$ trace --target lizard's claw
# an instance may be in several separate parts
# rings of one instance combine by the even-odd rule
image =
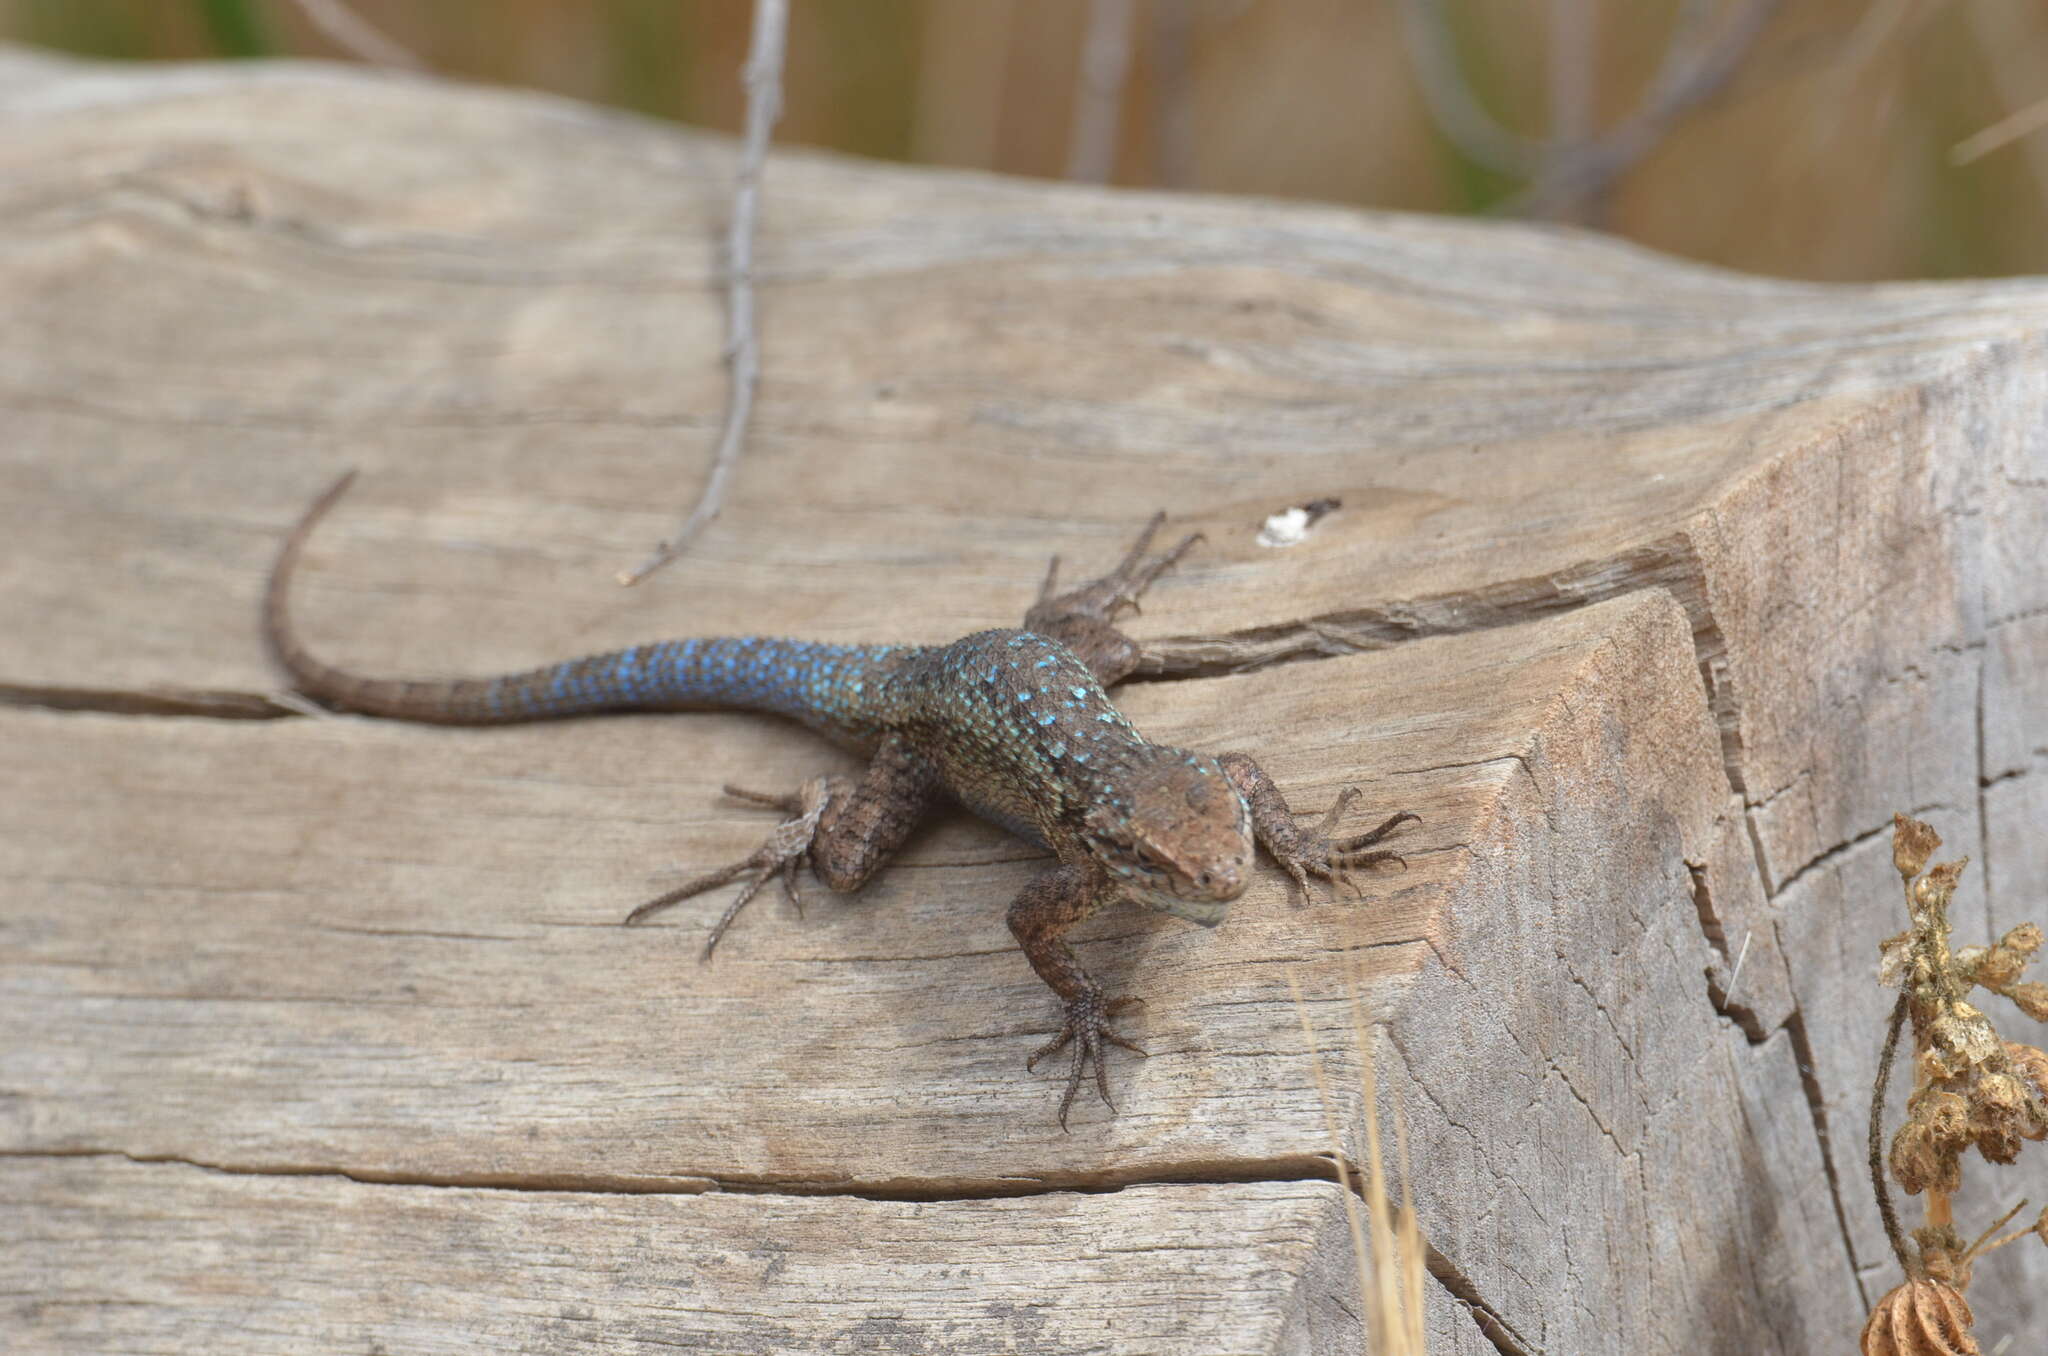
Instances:
[[[1386,862],[1398,863],[1406,870],[1406,860],[1394,851],[1373,848],[1405,821],[1420,822],[1419,816],[1407,811],[1396,813],[1370,831],[1344,838],[1331,838],[1331,831],[1363,794],[1355,787],[1346,787],[1331,808],[1313,828],[1303,830],[1288,848],[1269,847],[1269,851],[1301,888],[1304,901],[1310,897],[1310,875],[1357,888],[1351,876],[1352,871]]]
[[[1142,1004],[1142,1000],[1129,996],[1106,1001],[1099,991],[1089,990],[1066,1001],[1064,1022],[1059,1034],[1029,1057],[1026,1070],[1035,1069],[1036,1063],[1071,1044],[1073,1048],[1067,1085],[1060,1105],[1059,1122],[1065,1132],[1070,1111],[1086,1073],[1092,1064],[1098,1094],[1113,1113],[1116,1109],[1110,1097],[1106,1068],[1107,1047],[1112,1044],[1145,1056],[1145,1049],[1113,1031],[1109,1020],[1121,1012]]]
[[[1111,622],[1122,608],[1137,610],[1139,599],[1152,583],[1203,538],[1199,533],[1190,534],[1169,550],[1147,559],[1146,554],[1166,516],[1163,511],[1156,513],[1114,571],[1055,597],[1060,559],[1053,556],[1031,615],[1045,618],[1083,616]],[[1027,630],[1032,624],[1027,616]]]
[[[795,794],[775,796],[728,785],[725,789],[728,795],[781,809],[794,816],[778,825],[761,847],[744,859],[694,879],[634,909],[624,921],[628,926],[683,900],[744,877],[744,886],[710,931],[700,957],[706,961],[726,930],[767,881],[781,873],[785,892],[801,913],[802,903],[797,884],[797,871],[807,860],[830,795],[826,779],[816,777]]]

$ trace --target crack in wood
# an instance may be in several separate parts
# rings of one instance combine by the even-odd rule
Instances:
[[[221,689],[150,688],[127,689],[0,683],[0,705],[60,711],[143,716],[195,717],[230,720],[265,720],[301,714],[276,700],[260,693]]]
[[[1525,1338],[1482,1296],[1467,1274],[1433,1246],[1425,1242],[1425,1268],[1441,1287],[1463,1306],[1483,1336],[1504,1356],[1542,1356],[1541,1349]]]
[[[110,1158],[144,1166],[174,1166],[227,1176],[332,1178],[366,1186],[604,1195],[697,1195],[713,1193],[771,1196],[840,1197],[882,1202],[945,1204],[1057,1194],[1107,1194],[1149,1186],[1225,1186],[1280,1182],[1328,1182],[1362,1197],[1362,1177],[1354,1164],[1325,1153],[1270,1158],[1195,1160],[1139,1172],[1064,1173],[1014,1178],[856,1181],[684,1174],[657,1177],[519,1173],[427,1174],[344,1168],[338,1165],[252,1164],[207,1161],[178,1154],[146,1154],[111,1148],[78,1146],[58,1148],[0,1148],[0,1159]],[[1480,1293],[1470,1276],[1425,1239],[1425,1270],[1465,1311],[1483,1335],[1504,1356],[1543,1356]]]
[[[1844,1250],[1856,1280],[1860,1301],[1867,1311],[1872,1300],[1857,1262],[1854,1240],[1842,1194],[1841,1184],[1834,1160],[1825,1102],[1803,1013],[1795,1003],[1783,1026],[1792,1041],[1795,1062],[1809,1106],[1819,1147],[1820,1161],[1826,1177]]]

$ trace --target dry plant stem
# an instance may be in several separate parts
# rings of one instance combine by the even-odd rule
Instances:
[[[1750,0],[1712,43],[1692,41],[1681,28],[1638,110],[1586,147],[1552,157],[1535,184],[1510,206],[1523,214],[1552,215],[1575,206],[1597,218],[1596,205],[1618,178],[1656,147],[1677,122],[1721,93],[1735,75],[1758,36],[1783,5],[1783,0]]]
[[[1497,172],[1527,177],[1539,172],[1545,153],[1542,144],[1508,130],[1483,108],[1466,79],[1456,54],[1454,40],[1440,0],[1401,0],[1402,29],[1412,66],[1428,111],[1440,131],[1472,162]]]
[[[1549,113],[1548,135],[1553,145],[1570,146],[1585,142],[1593,132],[1596,58],[1598,31],[1592,0],[1548,0],[1546,89]]]
[[[294,0],[295,5],[312,25],[337,46],[369,64],[421,71],[428,70],[426,63],[408,49],[388,37],[365,20],[341,0]]]
[[[1091,0],[1080,65],[1067,166],[1067,178],[1079,182],[1108,183],[1114,168],[1124,91],[1130,65],[1134,7],[1133,0]]]
[[[1986,1247],[1986,1242],[1999,1229],[2009,1222],[2029,1204],[2028,1200],[2023,1198],[1983,1231],[1965,1250],[1965,1259],[1973,1259],[2019,1238],[2027,1236],[2033,1231],[2023,1229]]]
[[[1389,1205],[1378,1125],[1376,1067],[1360,996],[1366,982],[1362,965],[1355,952],[1352,957],[1353,977],[1349,992],[1354,1039],[1357,1046],[1367,1139],[1368,1200],[1375,1300],[1367,1311],[1372,1352],[1397,1356],[1424,1351],[1421,1315],[1419,1230],[1409,1194],[1405,1134],[1399,1115],[1395,1117],[1405,1208],[1398,1245]]]
[[[2001,148],[2048,126],[2048,97],[2028,104],[1987,127],[1955,144],[1947,154],[1950,166],[1960,167],[1971,163]]]
[[[1297,978],[1291,969],[1286,977],[1304,1036],[1331,1146],[1332,1160],[1337,1172],[1339,1185],[1343,1188],[1344,1205],[1355,1256],[1363,1261],[1368,1255],[1364,1228],[1358,1207],[1358,1185],[1353,1174],[1347,1170],[1347,1156],[1340,1133],[1322,1062]]]
[[[1400,1284],[1405,1303],[1404,1316],[1404,1335],[1408,1346],[1393,1348],[1422,1356],[1426,1348],[1423,1307],[1425,1267],[1424,1250],[1412,1193],[1412,1177],[1404,1121],[1397,1111],[1394,1120],[1402,1199],[1399,1245],[1401,1261]]]
[[[1152,42],[1154,57],[1154,183],[1169,188],[1186,188],[1193,182],[1195,171],[1195,138],[1191,78],[1193,18],[1189,0],[1154,0]]]
[[[2037,87],[2037,74],[2029,52],[2036,50],[2040,29],[2034,6],[2019,7],[2009,12],[1985,12],[1984,5],[1966,6],[1966,18],[1978,43],[2000,103],[2020,110],[2013,118],[2035,114],[2025,131],[2009,133],[2007,140],[2020,139],[2038,192],[2048,201],[2048,144],[2037,138],[2026,138],[2026,133],[2048,121],[2048,111],[2039,111],[2040,105],[2023,102]],[[1991,128],[1970,140],[1988,137]]]
[[[1324,1069],[1297,978],[1290,970],[1287,980],[1310,1059],[1341,1188],[1357,1266],[1361,1300],[1366,1307],[1368,1350],[1379,1356],[1424,1356],[1426,1344],[1423,1315],[1424,1252],[1412,1199],[1404,1126],[1397,1114],[1395,1122],[1402,1186],[1402,1210],[1397,1227],[1390,1204],[1378,1130],[1376,1073],[1360,997],[1365,981],[1362,971],[1355,971],[1350,996],[1353,1033],[1358,1055],[1367,1140],[1365,1179],[1349,1164]],[[1359,1197],[1365,1198],[1367,1216],[1361,1219]]]
[[[726,357],[731,376],[726,410],[711,469],[698,502],[672,539],[664,542],[639,566],[618,576],[620,585],[633,585],[674,559],[719,513],[750,422],[759,376],[759,340],[755,324],[753,281],[753,249],[761,179],[772,129],[779,118],[788,15],[787,0],[756,0],[745,80],[747,109],[742,154],[726,246],[728,319]]]
[[[1910,1278],[1919,1279],[1923,1274],[1915,1258],[1909,1253],[1887,1182],[1882,1128],[1884,1105],[1901,1033],[1907,1013],[1907,995],[1902,992],[1893,1007],[1882,1052],[1872,1099],[1869,1129],[1869,1165],[1874,1193],[1888,1239],[1902,1272]]]
[[[2015,1231],[1984,1246],[1973,1248],[1971,1255],[1973,1260],[2011,1244],[2025,1239],[2039,1236],[2038,1228],[2026,1227]],[[2017,1209],[2023,1209],[2026,1203],[2024,1200],[2012,1213],[2017,1213]],[[2011,1213],[2006,1218],[2011,1218]]]
[[[1443,0],[1402,0],[1403,31],[1424,101],[1437,128],[1470,160],[1487,168],[1531,180],[1530,186],[1506,204],[1505,211],[1519,215],[1599,217],[1602,199],[1614,181],[1657,146],[1675,123],[1724,89],[1783,0],[1750,0],[1710,39],[1706,0],[1686,0],[1663,60],[1636,110],[1603,135],[1564,135],[1571,118],[1560,118],[1558,100],[1569,96],[1560,81],[1572,78],[1568,65],[1553,61],[1553,138],[1547,144],[1510,131],[1483,108],[1461,70]],[[1553,52],[1576,40],[1590,46],[1590,18],[1574,19],[1565,0],[1553,0]],[[1575,22],[1586,30],[1582,39],[1571,35]]]
[[[1821,155],[1834,138],[1852,109],[1868,116],[1868,110],[1859,108],[1858,86],[1876,55],[1890,42],[1900,24],[1906,20],[1917,0],[1873,0],[1830,58],[1820,77],[1824,95],[1812,101],[1811,115],[1803,119],[1795,141],[1789,144],[1794,153],[1780,156],[1774,170],[1780,175]]]

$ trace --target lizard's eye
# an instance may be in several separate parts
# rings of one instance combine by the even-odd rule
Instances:
[[[1171,870],[1170,866],[1151,852],[1142,844],[1133,843],[1131,856],[1134,864],[1141,872],[1151,876],[1159,876],[1169,874]]]

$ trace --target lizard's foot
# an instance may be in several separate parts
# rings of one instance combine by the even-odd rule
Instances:
[[[1112,1030],[1110,1018],[1143,1002],[1130,996],[1107,1001],[1099,991],[1090,989],[1066,1001],[1063,1026],[1059,1034],[1027,1059],[1027,1070],[1034,1069],[1038,1062],[1071,1044],[1073,1048],[1067,1085],[1060,1105],[1059,1122],[1063,1131],[1067,1129],[1068,1115],[1091,1064],[1098,1093],[1113,1113],[1116,1109],[1110,1097],[1106,1068],[1107,1047],[1112,1044],[1145,1056],[1146,1050]]]
[[[794,794],[769,795],[727,785],[726,794],[783,810],[793,815],[775,828],[763,845],[745,859],[692,880],[634,909],[624,921],[628,926],[685,899],[745,877],[743,888],[710,931],[700,957],[706,960],[737,915],[771,877],[782,874],[785,892],[801,914],[802,902],[797,883],[798,870],[808,858],[830,795],[827,779],[815,777]]]
[[[1301,888],[1304,900],[1310,898],[1310,875],[1357,888],[1350,872],[1386,862],[1399,863],[1405,870],[1406,862],[1396,851],[1373,848],[1405,821],[1421,822],[1419,816],[1407,811],[1395,813],[1370,831],[1344,838],[1332,838],[1331,831],[1363,794],[1355,787],[1346,787],[1332,807],[1313,828],[1298,830],[1290,843],[1268,845],[1269,852]]]
[[[1139,598],[1149,586],[1203,538],[1199,533],[1190,534],[1169,550],[1147,559],[1146,553],[1166,516],[1162,510],[1151,519],[1121,563],[1110,573],[1055,597],[1060,557],[1052,557],[1037,600],[1026,620],[1026,629],[1040,629],[1032,619],[1088,617],[1109,623],[1125,606],[1137,611]]]

